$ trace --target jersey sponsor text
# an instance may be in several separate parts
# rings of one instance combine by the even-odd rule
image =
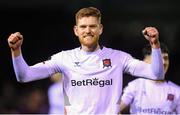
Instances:
[[[71,80],[71,85],[74,86],[96,86],[103,87],[107,85],[112,85],[113,82],[112,79],[108,80],[100,80],[97,78],[93,78],[91,79],[87,79],[79,81],[81,80],[77,81],[78,80]]]

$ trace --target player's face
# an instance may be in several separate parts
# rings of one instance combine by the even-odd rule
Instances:
[[[166,73],[169,67],[169,55],[166,53],[162,53],[163,61],[164,69]]]
[[[76,36],[78,36],[80,42],[83,48],[84,47],[93,47],[98,45],[99,37],[101,35],[103,27],[98,18],[90,16],[91,17],[83,17],[79,19],[78,20],[76,26],[74,26],[74,32]]]
[[[169,57],[168,53],[162,53],[163,60],[164,72],[166,73],[169,67]],[[151,56],[145,56],[147,57],[143,60],[146,61],[144,62],[151,63]]]

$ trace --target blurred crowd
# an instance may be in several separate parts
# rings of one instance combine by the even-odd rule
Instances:
[[[33,82],[26,84],[17,83],[13,83],[10,81],[7,80],[2,82],[0,89],[0,115],[1,113],[6,114],[44,114],[48,113],[49,107],[48,99],[47,95],[47,91],[50,84],[51,83],[45,80],[34,82]]]

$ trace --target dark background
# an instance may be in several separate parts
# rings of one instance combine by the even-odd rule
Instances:
[[[19,100],[22,100],[21,96],[27,93],[28,90],[40,89],[45,94],[50,84],[49,79],[42,80],[23,84],[16,81],[12,65],[10,50],[7,43],[7,39],[10,34],[18,31],[22,33],[24,37],[24,43],[23,41],[22,51],[25,59],[29,65],[45,60],[53,54],[63,50],[71,49],[79,46],[79,43],[73,32],[73,27],[75,23],[74,15],[81,7],[94,6],[101,10],[102,16],[102,23],[104,26],[104,31],[100,42],[105,46],[125,51],[137,58],[142,59],[141,49],[148,43],[142,36],[141,31],[148,26],[154,26],[160,31],[160,41],[165,43],[168,47],[170,51],[170,67],[166,77],[168,79],[179,85],[180,85],[180,80],[179,76],[180,64],[179,60],[180,56],[180,47],[178,46],[180,42],[180,4],[178,0],[102,0],[74,0],[70,1],[60,0],[1,0],[0,3],[0,70],[0,96],[2,97],[0,101],[0,113],[16,113],[16,110]],[[3,98],[9,95],[13,95],[8,98],[13,98],[14,94],[19,98],[15,101],[10,100],[9,104],[6,102],[2,103]],[[125,85],[130,79],[128,76],[124,77]],[[41,113],[45,113],[48,111],[38,112]],[[12,93],[10,89],[13,89]],[[15,102],[17,105],[13,105]]]

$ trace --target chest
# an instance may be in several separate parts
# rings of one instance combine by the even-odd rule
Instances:
[[[142,90],[137,91],[136,94],[135,100],[135,104],[140,105],[145,107],[149,107],[164,108],[171,108],[175,103],[175,94],[168,85],[164,85],[158,86],[159,85],[146,84],[143,88],[142,86]]]
[[[105,55],[107,56],[91,55],[89,56],[81,56],[71,57],[67,57],[66,60],[64,64],[64,68],[68,74],[70,74],[89,75],[106,74],[106,75],[109,74],[115,73],[117,69],[120,71],[122,70],[122,63],[118,62],[120,61],[111,56]]]

